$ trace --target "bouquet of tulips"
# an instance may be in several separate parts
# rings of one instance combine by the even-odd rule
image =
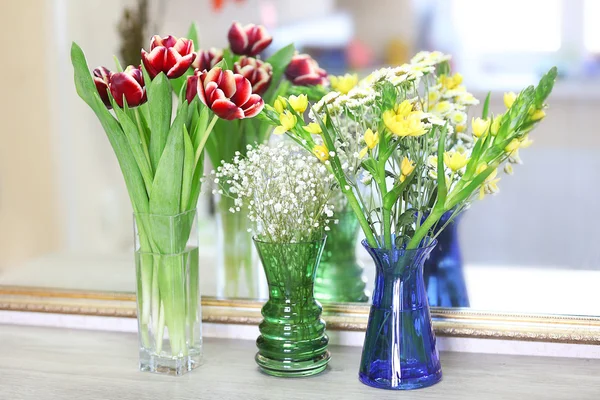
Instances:
[[[117,60],[116,71],[112,72],[102,66],[90,73],[84,54],[77,44],[73,44],[71,54],[77,92],[95,113],[103,127],[113,148],[123,174],[135,215],[138,242],[136,252],[138,272],[138,306],[142,346],[157,354],[161,354],[165,325],[168,330],[171,357],[187,356],[189,344],[200,339],[197,330],[190,327],[199,322],[198,259],[189,255],[188,242],[192,233],[196,205],[200,191],[205,146],[219,118],[238,120],[255,116],[262,111],[264,103],[259,94],[253,93],[251,82],[244,76],[221,67],[218,63],[206,63],[204,54],[195,53],[196,34],[193,26],[190,32],[190,39],[153,36],[149,51],[141,50],[141,65],[122,69]],[[190,331],[198,337],[190,339]]]
[[[449,73],[448,56],[437,52],[421,52],[413,58],[410,64],[377,70],[346,92],[331,91],[312,107],[309,114],[313,121],[307,124],[290,99],[280,98],[277,107],[266,106],[263,117],[277,127],[276,133],[287,132],[289,136],[324,162],[333,173],[350,206],[358,218],[369,245],[374,248],[417,248],[425,237],[434,238],[443,228],[436,225],[444,213],[452,210],[454,216],[464,210],[478,192],[480,197],[498,190],[497,169],[503,165],[507,173],[513,173],[512,164],[520,162],[519,149],[530,146],[529,133],[545,115],[545,101],[552,90],[557,70],[552,68],[535,87],[528,87],[519,94],[509,93],[505,95],[506,113],[490,115],[488,94],[481,118],[472,118],[471,135],[467,133],[467,109],[479,102],[462,84],[462,75]],[[372,196],[363,196],[367,187]]]

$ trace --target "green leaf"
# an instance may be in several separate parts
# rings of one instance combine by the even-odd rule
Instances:
[[[199,38],[198,31],[198,27],[196,23],[197,22],[192,22],[188,30],[187,34],[187,38],[193,41],[195,51],[198,51],[200,48]]]
[[[405,189],[411,182],[416,174],[417,169],[419,169],[417,165],[409,176],[402,182],[397,182],[394,186],[389,192],[385,194],[383,201],[383,208],[387,210],[391,210],[398,199],[401,196]]]
[[[553,89],[558,72],[556,67],[553,67],[541,78],[539,83],[535,90],[535,108],[540,110],[543,106],[545,101],[552,91]]]
[[[437,180],[438,184],[437,191],[437,200],[434,208],[444,208],[445,203],[447,195],[447,190],[446,179],[444,164],[445,143],[447,132],[446,125],[441,129],[440,136],[438,145],[437,158]]]
[[[181,211],[187,211],[191,194],[192,186],[192,180],[194,172],[195,161],[194,148],[185,125],[183,126],[184,136],[183,134],[184,142],[184,160],[183,167],[182,186],[181,205],[180,207]]]
[[[73,42],[71,49],[71,58],[74,69],[74,79],[77,93],[92,109],[98,118],[105,131],[117,158],[119,164],[127,187],[134,211],[136,212],[143,213],[148,211],[148,195],[140,172],[121,126],[106,107],[100,98],[96,88],[83,52],[79,46]]]
[[[116,71],[119,72],[123,72],[123,69],[121,65],[119,60],[118,60],[117,56],[113,56],[114,61],[115,63]]]
[[[148,93],[148,101],[150,120],[151,135],[150,142],[150,156],[153,170],[157,170],[169,133],[171,123],[172,101],[172,90],[168,78],[161,71],[147,87]]]
[[[488,92],[484,103],[482,115],[482,119],[487,119],[489,114],[489,105],[491,94],[491,92]]]
[[[183,168],[184,160],[184,128],[185,112],[179,111],[169,132],[168,139],[157,168],[153,184],[149,207],[151,214],[169,216],[177,215],[181,211],[180,206],[182,187]]]
[[[151,167],[149,161],[146,156],[140,136],[144,134],[143,132],[139,132],[136,123],[134,123],[124,110],[119,107],[113,97],[110,95],[111,102],[125,134],[131,150],[146,186],[146,190],[150,194],[152,189],[153,179]]]
[[[270,87],[263,96],[265,103],[272,105],[276,97],[279,88],[279,84],[282,77],[295,52],[294,44],[290,44],[287,46],[283,47],[266,60],[273,67],[271,83]]]
[[[203,151],[196,165],[192,179],[192,185],[190,199],[188,204],[187,209],[192,209],[196,207],[200,193],[201,189],[202,179],[204,168],[204,164],[205,152]]]
[[[200,112],[197,121],[196,125],[193,130],[191,136],[195,151],[198,147],[202,139],[202,133],[205,132],[208,126],[210,113],[209,112],[209,108],[205,106],[201,106]]]
[[[450,198],[447,206],[444,211],[449,210],[453,208],[470,197],[491,174],[495,170],[497,169],[498,165],[497,163],[493,163],[487,167],[484,171],[477,175],[466,187],[461,190],[455,195]]]
[[[230,69],[233,67],[234,61],[234,56],[230,49],[226,47],[223,51],[223,59],[218,63],[214,66],[219,66],[223,69]]]
[[[367,158],[367,159],[361,162],[361,166],[366,170],[373,176],[376,176],[378,172],[377,171],[377,165],[376,161],[372,158]]]

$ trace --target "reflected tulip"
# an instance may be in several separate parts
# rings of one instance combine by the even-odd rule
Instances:
[[[196,58],[192,64],[192,68],[201,70],[200,71],[212,69],[215,65],[223,59],[223,54],[222,50],[214,48],[210,48],[209,50],[199,50],[196,54]]]
[[[215,67],[209,71],[202,71],[196,70],[194,74],[187,79],[186,99],[190,103],[197,94],[203,104],[207,106],[219,117],[223,119],[230,120],[240,119],[256,116],[264,108],[264,100],[257,94],[253,94],[250,81],[240,74],[236,74],[229,70],[223,70],[219,67]]]
[[[258,54],[271,44],[273,39],[269,34],[264,26],[250,24],[243,26],[239,22],[234,22],[231,27],[228,34],[228,38],[230,45],[231,51],[235,54],[239,55],[254,56]]]
[[[243,76],[250,81],[254,93],[261,95],[267,90],[271,82],[272,74],[272,67],[270,64],[255,58],[242,56],[234,65],[233,68],[234,73],[239,74]]]
[[[313,58],[306,54],[295,54],[293,57],[285,72],[287,78],[295,85],[301,86],[318,85],[326,85],[328,82],[327,73],[324,69],[320,68],[317,62]]]
[[[101,66],[93,70],[93,79],[100,97],[103,102],[109,109],[112,108],[109,97],[108,93],[111,76],[113,73],[105,67]]]
[[[118,73],[113,73],[111,76],[109,85],[110,91],[116,102],[121,107],[123,107],[123,98],[124,96],[128,106],[133,107],[137,106],[143,103],[147,100],[143,76],[141,69],[133,66],[128,66],[124,72]]]
[[[192,40],[184,38],[178,38],[169,35],[163,38],[155,34],[152,39],[149,53],[142,49],[141,53],[144,66],[152,79],[161,72],[165,73],[169,79],[177,78],[183,75],[192,64],[196,56]]]

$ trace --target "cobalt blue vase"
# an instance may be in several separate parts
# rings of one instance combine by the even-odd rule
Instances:
[[[425,239],[421,247],[412,250],[400,249],[385,250],[371,247],[363,240],[362,244],[374,260],[376,267],[376,279],[359,372],[359,380],[366,385],[382,389],[405,390],[430,386],[442,380],[442,373],[429,308],[423,277],[423,268],[424,262],[436,245],[436,240]]]
[[[448,223],[444,230],[437,237],[437,244],[430,256],[424,263],[424,279],[427,290],[429,304],[433,307],[469,307],[470,304],[463,269],[463,262],[458,233],[458,224],[460,216]],[[445,213],[439,221],[438,225],[446,225],[454,210]]]

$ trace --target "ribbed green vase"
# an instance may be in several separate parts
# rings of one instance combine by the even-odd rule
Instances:
[[[365,291],[366,280],[363,276],[363,267],[357,262],[356,251],[356,246],[359,229],[358,221],[353,211],[345,211],[337,215],[338,224],[330,224],[330,230],[327,234],[327,240],[316,276],[315,285],[315,296],[319,301],[332,302],[368,302],[368,297]]]
[[[255,359],[260,368],[267,374],[283,377],[310,376],[319,373],[325,369],[330,358],[330,354],[327,350],[328,338],[325,332],[325,323],[321,318],[322,307],[314,297],[314,281],[325,240],[303,243],[272,243],[260,241],[255,238],[254,241],[264,268],[269,288],[269,299],[262,309],[263,320],[259,326],[260,334],[257,340],[258,352]]]

